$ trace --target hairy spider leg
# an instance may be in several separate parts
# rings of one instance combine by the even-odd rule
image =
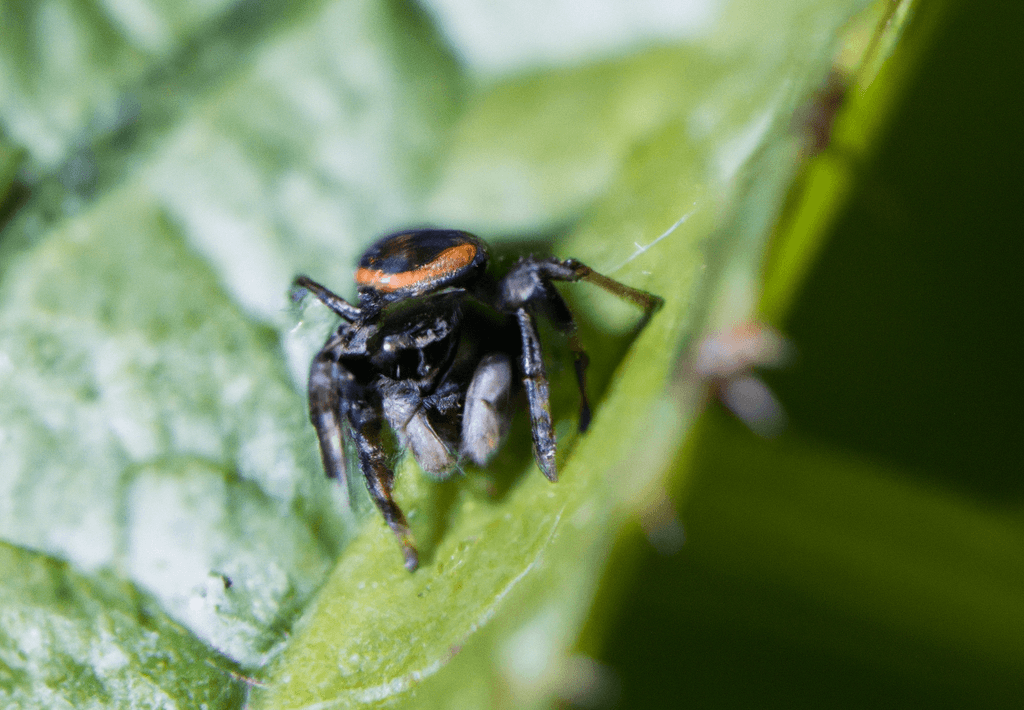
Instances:
[[[497,305],[504,310],[515,309],[522,337],[522,362],[524,382],[528,397],[533,428],[535,458],[548,480],[558,480],[555,465],[555,439],[551,423],[549,395],[535,322],[527,308],[532,308],[544,313],[558,329],[570,335],[570,346],[574,353],[576,376],[581,398],[579,430],[585,432],[591,420],[591,412],[586,393],[586,369],[590,361],[576,334],[576,323],[568,307],[550,282],[555,281],[575,282],[582,280],[600,287],[641,307],[647,318],[664,303],[659,297],[628,286],[603,275],[574,259],[564,261],[552,258],[544,260],[527,259],[522,261],[503,279]]]
[[[310,419],[318,436],[324,470],[329,478],[340,480],[347,498],[348,492],[344,451],[344,433],[342,429],[342,404],[343,396],[338,382],[353,382],[354,378],[348,371],[341,367],[334,352],[334,339],[333,337],[314,359],[310,369],[308,384],[308,395]]]
[[[560,263],[573,271],[574,277],[566,280],[574,281],[581,280],[595,285],[619,297],[632,302],[645,311],[645,318],[652,314],[662,306],[664,302],[662,298],[648,292],[630,287],[600,273],[574,259],[570,259]],[[559,279],[553,276],[550,278]]]
[[[513,379],[511,359],[505,352],[495,352],[484,356],[479,362],[465,395],[460,442],[460,452],[479,466],[485,466],[504,440],[511,421],[510,400]]]
[[[355,445],[366,486],[375,504],[401,545],[407,570],[414,571],[418,566],[418,555],[405,517],[392,496],[394,473],[387,464],[382,438],[380,415],[373,407],[362,404],[362,388],[356,381],[354,375],[338,362],[339,336],[331,337],[314,359],[310,372],[308,390],[310,417],[318,436],[324,469],[328,477],[340,479],[347,496],[348,492],[345,459],[345,442],[342,418],[347,418],[351,431],[351,438]]]
[[[367,488],[375,504],[399,542],[403,552],[405,568],[411,572],[418,568],[418,555],[410,529],[403,513],[393,498],[394,473],[388,465],[382,437],[382,425],[379,415],[370,407],[364,406],[360,407],[352,406],[349,411],[349,420],[352,426],[352,437],[356,446]]]
[[[534,297],[532,304],[536,305],[559,331],[569,336],[569,347],[572,351],[573,367],[577,376],[577,385],[580,390],[580,415],[578,426],[581,434],[590,426],[590,401],[587,397],[587,367],[590,363],[590,359],[577,333],[577,324],[568,305],[548,279],[541,279],[541,294]],[[560,272],[556,272],[556,277],[545,276],[554,280]]]
[[[500,283],[497,298],[498,310],[517,312],[523,345],[523,376],[534,424],[534,446],[538,464],[551,481],[558,479],[554,466],[554,437],[544,430],[550,428],[550,410],[547,385],[540,356],[539,338],[533,318],[524,319],[517,311],[539,312],[549,319],[558,330],[569,335],[571,348],[574,354],[576,375],[580,396],[579,431],[584,432],[590,424],[591,413],[585,385],[585,371],[589,360],[576,334],[576,323],[567,304],[551,283],[551,280],[576,281],[575,271],[556,259],[539,260],[528,258],[519,262]],[[540,388],[535,376],[527,375],[526,364],[530,351],[530,343],[534,343],[538,354],[539,376],[544,379],[544,388]],[[548,460],[542,462],[542,454],[549,446],[548,437],[551,441]],[[547,426],[533,416],[547,413]]]
[[[574,259],[569,259],[562,263],[573,270],[575,278],[595,285],[619,297],[632,302],[644,311],[644,324],[653,313],[663,305],[663,299],[647,292],[627,286],[596,271]],[[574,331],[570,339],[570,346],[576,354],[575,364],[578,383],[581,393],[585,393],[585,371],[590,359],[583,350]],[[579,430],[583,433],[588,428],[591,414],[584,394],[582,396]]]
[[[363,311],[358,307],[351,304],[325,287],[306,276],[300,274],[293,282],[293,288],[306,290],[312,293],[325,305],[342,318],[349,322],[353,322],[362,317]]]
[[[547,279],[541,281],[544,296],[534,301],[559,331],[569,336],[569,344],[574,356],[574,366],[580,398],[580,407],[578,421],[578,432],[583,433],[588,430],[591,419],[591,410],[586,391],[586,369],[589,364],[589,359],[577,334],[577,325],[570,309],[560,294]],[[547,277],[556,280],[559,272]]]
[[[533,445],[535,458],[543,474],[552,482],[557,482],[557,470],[555,461],[556,443],[550,409],[548,380],[545,375],[541,345],[534,318],[526,308],[520,307],[515,314],[519,323],[522,343],[521,369],[529,406],[533,438]]]
[[[382,376],[379,381],[382,398],[382,410],[385,418],[391,427],[400,437],[403,445],[409,449],[424,472],[436,478],[443,478],[452,468],[455,462],[446,443],[434,429],[427,416],[423,400],[419,395],[418,388],[409,381],[396,381]]]
[[[659,297],[644,291],[630,287],[595,271],[591,268],[574,259],[569,259],[564,261],[552,260],[543,263],[543,273],[548,279],[572,282],[581,280],[599,287],[642,308],[645,320],[663,304],[663,300]],[[558,318],[552,318],[563,331],[570,334],[569,344],[575,355],[575,366],[577,381],[581,396],[579,427],[581,433],[588,429],[591,418],[591,412],[586,394],[585,375],[589,359],[576,334],[576,325],[570,311],[556,291],[549,287],[552,294],[547,297],[548,303],[554,307],[558,303],[565,314],[562,318],[564,324],[560,324]]]

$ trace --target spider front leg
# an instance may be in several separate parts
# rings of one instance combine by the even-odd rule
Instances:
[[[363,314],[363,310],[351,304],[322,285],[306,276],[300,274],[293,282],[293,292],[297,294],[292,296],[297,300],[301,297],[303,291],[308,291],[312,293],[325,305],[338,315],[350,323],[359,319]]]
[[[643,310],[646,318],[663,305],[664,301],[660,297],[642,290],[633,288],[595,271],[589,267],[574,259],[570,259],[560,263],[560,266],[572,270],[572,278],[563,278],[556,276],[550,276],[553,280],[582,281],[594,284],[619,297],[632,302]]]
[[[347,499],[348,491],[344,447],[343,417],[347,404],[344,400],[352,395],[357,386],[352,375],[339,364],[332,337],[312,362],[308,382],[308,395],[310,419],[317,433],[325,473],[329,478],[339,479]]]
[[[418,556],[406,519],[392,496],[394,474],[388,465],[383,447],[380,416],[365,398],[365,391],[349,370],[340,364],[336,351],[338,337],[332,337],[314,359],[310,372],[308,388],[310,417],[318,436],[324,469],[328,477],[339,479],[347,496],[348,489],[346,471],[343,427],[347,418],[352,441],[355,445],[367,488],[375,504],[401,545],[407,570],[414,571],[418,566]]]
[[[382,423],[379,415],[367,402],[350,408],[349,419],[352,426],[352,438],[356,446],[367,488],[372,499],[388,525],[397,538],[403,552],[405,568],[411,572],[418,568],[418,555],[410,529],[403,513],[393,498],[394,473],[388,465],[382,438]]]
[[[589,403],[586,395],[585,372],[589,359],[576,335],[576,323],[565,301],[550,282],[554,279],[570,280],[574,273],[557,260],[536,261],[528,259],[520,262],[499,284],[497,303],[499,310],[515,312],[524,308],[529,313],[536,311],[543,313],[560,331],[569,335],[570,346],[574,353],[574,362],[580,398],[579,431],[584,432],[588,428],[591,416]],[[534,343],[539,357],[540,353],[539,339],[533,319],[526,320],[517,314],[523,339],[524,383],[530,377],[526,375],[526,357],[529,351],[529,343]],[[527,385],[527,393],[534,393],[539,397],[544,397],[544,402],[535,401],[530,394],[531,411],[547,410],[547,389]],[[540,376],[544,377],[542,360],[538,360]]]

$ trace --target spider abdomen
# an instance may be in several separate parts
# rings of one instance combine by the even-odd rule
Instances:
[[[418,230],[391,234],[381,239],[366,250],[359,262],[355,277],[358,290],[362,300],[391,302],[431,292],[471,280],[486,267],[487,249],[481,241],[469,233],[457,230]]]

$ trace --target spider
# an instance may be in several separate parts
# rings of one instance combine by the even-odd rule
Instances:
[[[294,295],[310,292],[343,320],[311,362],[308,384],[309,414],[318,437],[326,476],[346,481],[345,451],[353,448],[372,500],[399,541],[408,571],[418,569],[418,555],[408,524],[392,494],[394,477],[384,446],[385,422],[413,455],[424,472],[439,479],[451,474],[461,457],[483,467],[500,446],[511,421],[513,391],[522,385],[528,402],[535,460],[543,474],[552,482],[557,481],[555,438],[549,404],[549,390],[536,323],[538,314],[548,318],[558,330],[569,335],[580,396],[579,431],[587,430],[591,412],[584,388],[588,358],[575,334],[575,319],[552,281],[588,281],[636,304],[649,316],[663,302],[657,296],[623,285],[572,259],[522,257],[505,276],[496,280],[487,274],[487,246],[476,236],[459,230],[421,229],[387,235],[364,251],[355,274],[359,305],[353,305],[305,275],[294,279]]]

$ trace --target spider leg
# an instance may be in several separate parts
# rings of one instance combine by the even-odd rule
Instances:
[[[632,302],[645,311],[645,319],[662,306],[664,302],[662,298],[642,290],[633,288],[600,273],[574,259],[570,259],[559,263],[564,267],[572,270],[574,277],[564,280],[575,281],[581,280],[595,285],[619,297]],[[549,276],[556,280],[563,280],[557,276]]]
[[[591,419],[591,410],[586,391],[586,369],[589,364],[589,359],[577,335],[577,325],[571,311],[563,298],[549,281],[542,280],[538,294],[533,299],[533,305],[548,317],[557,329],[569,335],[569,344],[574,356],[574,366],[580,398],[580,408],[578,422],[578,431],[583,434],[588,429]]]
[[[509,357],[503,353],[493,353],[484,357],[477,366],[465,397],[461,435],[461,453],[480,466],[484,466],[499,447],[508,430],[511,419],[509,407],[512,384],[512,367]]]
[[[311,292],[325,305],[342,318],[349,322],[353,322],[359,319],[363,314],[361,309],[349,303],[325,287],[306,276],[300,274],[293,282],[293,289],[301,295],[302,289]]]
[[[340,479],[346,494],[348,490],[346,473],[343,424],[346,417],[350,425],[350,436],[355,445],[367,488],[375,504],[398,539],[403,551],[406,568],[412,571],[418,567],[418,558],[409,527],[402,512],[392,497],[394,474],[387,464],[381,433],[380,417],[364,398],[363,388],[357,383],[352,373],[339,363],[336,350],[336,339],[332,338],[314,359],[311,367],[308,386],[310,418],[317,432],[324,469],[328,477]]]
[[[644,322],[663,304],[663,299],[647,292],[630,287],[595,271],[589,267],[574,259],[563,261],[544,262],[544,274],[548,279],[574,282],[581,280],[598,286],[619,297],[632,302],[644,310]],[[581,404],[579,424],[579,432],[585,432],[589,426],[591,413],[585,390],[585,372],[590,360],[575,334],[576,327],[570,313],[569,318],[572,323],[570,345],[575,355],[575,367],[578,385],[581,395]]]
[[[582,433],[589,427],[591,413],[586,394],[586,370],[589,359],[576,335],[576,323],[565,301],[552,285],[553,281],[575,282],[582,280],[598,286],[641,307],[645,312],[645,319],[661,306],[663,300],[647,292],[632,288],[599,273],[574,259],[565,260],[551,259],[539,260],[528,258],[519,262],[498,284],[495,303],[498,310],[515,314],[519,323],[522,339],[522,369],[533,425],[535,455],[542,470],[550,480],[557,479],[554,461],[554,438],[551,422],[548,390],[536,327],[531,310],[539,311],[548,317],[558,329],[570,335],[570,346],[574,352],[576,377],[581,396],[579,428]]]
[[[330,341],[314,359],[310,371],[308,385],[309,415],[317,434],[325,473],[330,478],[340,480],[344,491],[348,492],[344,451],[343,412],[343,389],[348,382],[354,385],[354,377],[339,364]]]
[[[589,357],[583,349],[577,336],[574,331],[570,337],[570,347],[574,353],[574,364],[578,387],[580,394],[580,411],[578,425],[579,432],[584,433],[589,427],[591,419],[591,411],[586,391],[586,369],[589,364]]]
[[[535,458],[543,474],[552,482],[558,481],[555,460],[556,442],[551,418],[548,381],[544,369],[541,345],[534,318],[526,309],[521,307],[515,313],[519,324],[522,342],[521,368],[529,405],[534,447]]]
[[[394,473],[388,465],[382,438],[382,425],[379,415],[366,403],[352,407],[349,412],[349,419],[352,425],[352,438],[355,443],[366,485],[372,499],[388,525],[397,538],[403,552],[405,568],[411,572],[418,568],[418,554],[406,519],[393,497]]]
[[[393,380],[381,377],[380,391],[382,396],[382,408],[384,415],[392,429],[398,433],[404,446],[409,448],[423,471],[436,478],[444,478],[454,465],[454,460],[450,453],[446,444],[435,430],[427,417],[423,401],[416,386],[410,382]]]
[[[632,302],[643,310],[647,318],[663,304],[663,299],[640,289],[636,289],[603,275],[575,259],[561,260],[556,259],[538,260],[529,259],[519,263],[504,280],[504,289],[498,301],[512,300],[521,302],[532,301],[545,298],[548,294],[539,292],[545,282],[555,281],[576,282],[581,280],[595,285],[619,297]]]

